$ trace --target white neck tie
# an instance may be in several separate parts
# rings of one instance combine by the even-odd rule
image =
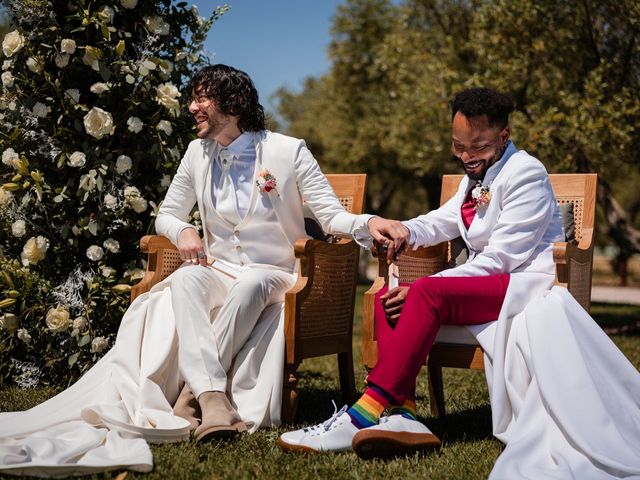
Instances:
[[[230,173],[230,169],[234,158],[232,153],[227,148],[222,148],[219,153],[221,168],[220,184],[216,200],[216,210],[225,219],[232,223],[237,223],[239,219],[236,206],[236,193]]]

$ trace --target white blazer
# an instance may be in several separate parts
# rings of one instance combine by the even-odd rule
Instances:
[[[440,276],[480,276],[504,273],[513,274],[524,272],[554,276],[555,270],[552,254],[553,242],[561,241],[563,237],[561,216],[546,170],[540,161],[523,151],[518,151],[510,141],[501,159],[489,168],[483,181],[483,186],[490,186],[491,199],[487,207],[480,207],[468,230],[463,225],[461,208],[467,193],[476,183],[468,177],[463,178],[456,194],[440,208],[403,223],[409,228],[414,247],[435,244],[461,236],[469,249],[470,255],[466,263],[439,273]]]
[[[266,193],[273,206],[281,227],[292,248],[297,239],[308,237],[304,228],[303,202],[308,206],[326,233],[338,235],[352,235],[353,231],[365,229],[370,215],[355,215],[345,211],[315,159],[302,140],[264,130],[254,134],[254,143],[256,147],[256,172],[266,169],[277,179],[277,193]],[[203,222],[207,217],[205,202],[206,189],[211,189],[211,165],[214,160],[216,141],[198,139],[190,143],[159,210],[156,222],[156,231],[176,244],[179,233],[183,228],[190,226],[186,221],[196,203]],[[204,232],[205,244],[208,250],[210,245],[206,228]]]

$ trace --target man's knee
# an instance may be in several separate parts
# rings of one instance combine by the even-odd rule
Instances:
[[[207,282],[207,277],[203,267],[195,266],[184,266],[173,272],[171,276],[172,283],[171,284],[172,292],[177,292],[186,291],[194,293],[204,288]]]

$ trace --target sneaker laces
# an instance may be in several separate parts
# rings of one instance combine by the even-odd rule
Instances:
[[[311,435],[318,435],[329,431],[336,426],[337,426],[336,421],[341,415],[347,411],[348,407],[347,405],[344,405],[338,412],[336,403],[332,399],[332,403],[334,407],[334,413],[330,418],[323,422],[304,429],[305,432]]]

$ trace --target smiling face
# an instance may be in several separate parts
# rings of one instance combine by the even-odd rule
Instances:
[[[456,112],[452,124],[452,154],[459,159],[466,174],[473,180],[478,180],[482,181],[489,167],[500,159],[506,146],[510,133],[508,125],[503,128],[491,126],[486,115],[469,118],[460,112]]]
[[[196,124],[197,136],[200,138],[206,138],[218,141],[222,145],[227,146],[241,134],[237,124],[239,120],[237,116],[226,115],[218,109],[214,100],[198,94],[194,92],[192,101],[189,105],[189,111],[193,116]]]

